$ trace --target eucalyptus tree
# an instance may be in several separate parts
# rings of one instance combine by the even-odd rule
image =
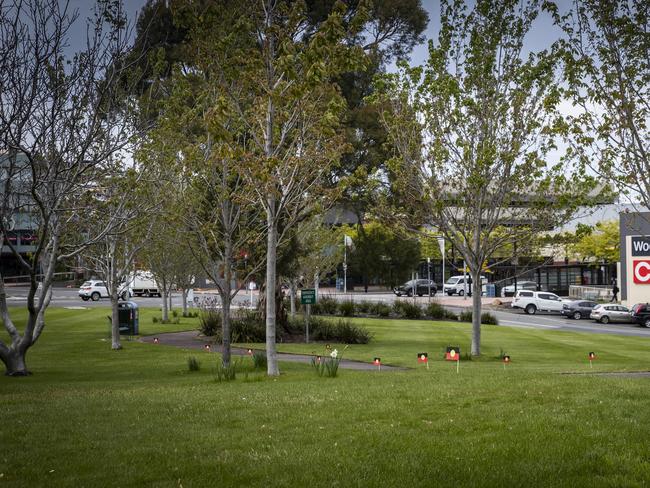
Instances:
[[[132,135],[129,104],[122,103],[120,112],[114,110],[124,85],[117,82],[126,66],[119,63],[128,47],[128,27],[117,2],[101,1],[96,4],[93,17],[87,27],[86,46],[71,57],[65,51],[70,42],[70,28],[78,18],[66,2],[55,0],[25,0],[18,2],[0,0],[0,149],[2,156],[0,175],[0,237],[6,233],[13,216],[22,214],[33,228],[37,238],[30,254],[23,254],[9,242],[13,254],[29,279],[26,326],[21,333],[13,322],[7,303],[3,277],[0,275],[0,316],[11,343],[0,342],[0,357],[9,375],[29,375],[25,359],[27,351],[39,338],[45,326],[45,313],[51,299],[54,274],[57,264],[79,252],[105,235],[115,223],[110,222],[96,233],[79,240],[77,231],[83,226],[85,210],[83,195],[96,189],[96,181],[107,171],[106,162],[129,144]]]
[[[568,13],[558,9],[554,10],[555,20],[565,33],[563,56],[567,87],[566,96],[574,104],[573,115],[568,117],[565,129],[571,143],[571,156],[575,156],[585,169],[596,173],[613,183],[633,201],[639,201],[646,209],[650,208],[650,4],[645,0],[616,0],[605,2],[594,0],[576,0]]]
[[[473,281],[473,320],[471,354],[480,355],[481,273],[483,263],[507,242],[517,242],[523,247],[535,231],[559,224],[569,218],[580,199],[567,197],[567,183],[569,178],[577,196],[590,184],[589,179],[571,178],[561,161],[549,164],[548,153],[553,150],[560,98],[557,69],[558,56],[553,47],[526,54],[523,43],[545,3],[537,0],[479,0],[471,7],[461,0],[442,0],[441,5],[441,28],[437,42],[429,42],[429,57],[425,66],[412,68],[402,63],[398,73],[384,76],[378,83],[378,96],[374,99],[383,106],[382,119],[388,128],[396,153],[390,169],[396,177],[391,193],[392,215],[406,227],[415,231],[425,224],[433,225],[459,252],[466,262]]]
[[[238,162],[254,197],[264,213],[266,233],[266,347],[269,376],[279,375],[276,346],[276,311],[275,302],[277,249],[293,225],[325,198],[323,187],[324,177],[338,160],[342,148],[339,126],[345,103],[332,79],[336,75],[360,66],[363,54],[361,50],[341,43],[348,33],[344,26],[345,6],[339,2],[315,33],[304,42],[301,37],[308,23],[303,4],[297,2],[244,0],[234,9],[223,8],[222,4],[210,4],[197,13],[195,4],[188,2],[187,18],[190,26],[191,49],[198,58],[210,62],[223,104],[227,104],[234,117],[232,127],[241,134],[239,144],[246,150]],[[350,29],[357,29],[359,21],[348,23]]]

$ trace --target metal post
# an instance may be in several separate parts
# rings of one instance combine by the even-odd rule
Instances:
[[[441,282],[443,294],[444,295],[445,272],[445,242],[444,237],[440,237],[438,241],[439,241],[439,245],[441,250],[442,258],[442,280]]]
[[[428,285],[428,300],[430,303],[431,299],[431,284],[430,265],[430,261],[431,263],[430,257],[427,257],[427,265]]]
[[[467,298],[467,273],[466,268],[467,268],[465,260],[463,260],[463,275],[464,279],[463,290],[464,288],[463,300],[466,300]]]
[[[344,294],[348,293],[347,292],[347,246],[346,237],[344,234],[344,261],[343,265],[344,277]]]
[[[306,343],[309,343],[309,324],[310,318],[311,306],[312,305],[308,304],[306,306]]]

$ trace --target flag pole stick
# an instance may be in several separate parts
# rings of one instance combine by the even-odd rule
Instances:
[[[456,361],[457,365],[457,375],[459,372],[459,360]]]

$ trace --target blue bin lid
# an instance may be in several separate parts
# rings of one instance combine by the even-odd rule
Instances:
[[[139,308],[137,303],[132,301],[127,301],[129,302],[123,302],[118,304],[118,308],[125,309],[137,309]]]

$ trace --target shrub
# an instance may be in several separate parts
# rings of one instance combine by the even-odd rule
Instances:
[[[265,342],[266,338],[266,330],[265,323],[255,311],[240,309],[238,313],[231,318],[231,335],[233,343],[246,343]]]
[[[172,315],[174,318],[178,317],[178,313],[177,310],[172,310]]]
[[[315,315],[320,315],[324,313],[322,310],[322,308],[319,301],[315,302],[317,303],[311,305],[311,313]]]
[[[393,309],[396,314],[397,315],[402,318],[411,319],[417,319],[421,318],[422,314],[422,309],[416,304],[406,301],[398,300],[394,302]]]
[[[200,369],[200,364],[198,360],[194,356],[190,356],[188,359],[188,367],[189,371],[199,371]]]
[[[159,320],[158,318],[154,316],[153,318],[152,316],[152,323],[156,324],[157,322],[158,324]]]
[[[351,317],[355,315],[355,304],[352,300],[348,300],[341,302],[339,305],[339,310],[341,314],[342,315],[346,317]]]
[[[357,309],[359,313],[365,313],[363,314],[371,313],[371,311],[373,307],[373,303],[369,301],[365,300],[364,300],[357,303],[356,304]]]
[[[216,310],[210,309],[206,309],[201,312],[199,324],[199,328],[201,333],[206,336],[214,336],[221,331],[222,318],[220,312]]]
[[[445,309],[445,314],[444,318],[450,320],[458,321],[459,318],[457,314],[451,310]]]
[[[381,317],[387,317],[389,316],[391,311],[391,307],[385,303],[381,302],[378,302],[374,304],[370,310],[370,312],[375,314]]]
[[[335,315],[338,309],[338,304],[336,300],[329,296],[321,296],[320,299],[320,309],[322,314]]]
[[[498,325],[498,321],[497,317],[492,314],[488,312],[484,312],[481,316],[481,322],[482,324],[491,325]]]
[[[460,313],[459,320],[463,322],[472,322],[472,319],[473,315],[472,311],[466,310],[465,310]]]
[[[315,324],[312,330],[312,338],[315,340],[338,342],[348,344],[368,344],[373,337],[368,330],[363,327],[352,324],[349,320],[340,319],[335,323],[323,321],[321,323]]]
[[[438,303],[433,302],[429,303],[425,310],[426,315],[434,319],[442,319],[446,318],[446,310],[443,306]]]

